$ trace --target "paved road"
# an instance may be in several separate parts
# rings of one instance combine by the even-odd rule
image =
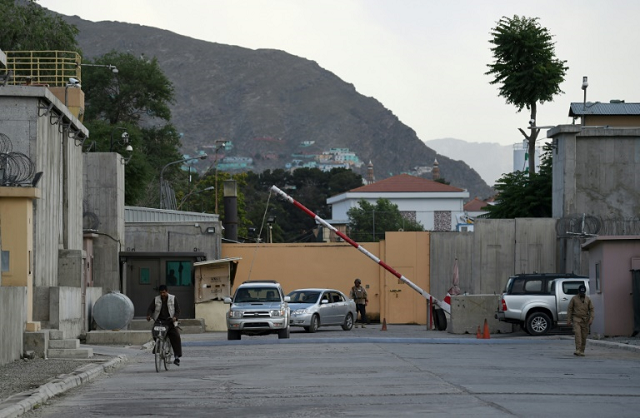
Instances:
[[[215,416],[235,417],[439,417],[543,417],[554,416],[573,417],[596,416],[635,417],[640,416],[640,351],[626,350],[589,342],[585,358],[574,357],[572,339],[565,336],[527,337],[523,334],[494,336],[489,340],[478,340],[471,336],[455,336],[443,332],[427,331],[418,326],[395,326],[383,333],[378,326],[346,332],[336,329],[322,329],[316,334],[292,332],[290,340],[278,340],[276,336],[243,337],[242,341],[227,341],[225,332],[185,336],[183,365],[161,373],[155,373],[152,355],[146,353],[132,357],[128,363],[110,376],[98,379],[51,400],[25,417],[94,417],[117,416],[127,417],[158,416],[206,417]]]

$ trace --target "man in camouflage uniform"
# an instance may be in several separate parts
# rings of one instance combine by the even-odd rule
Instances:
[[[368,323],[366,312],[366,306],[368,303],[368,296],[365,288],[361,286],[361,280],[358,278],[356,278],[350,292],[350,298],[354,300],[356,304],[357,313],[360,313],[361,327],[365,329],[365,323]],[[357,322],[355,326],[357,329]]]
[[[574,296],[570,301],[567,312],[567,325],[571,325],[572,322],[575,336],[575,344],[576,350],[573,355],[580,356],[584,356],[587,337],[589,333],[589,329],[594,317],[594,308],[591,299],[586,294],[586,288],[584,285],[580,285],[578,290],[579,294]]]

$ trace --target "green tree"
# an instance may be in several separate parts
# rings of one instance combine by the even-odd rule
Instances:
[[[531,174],[525,171],[519,171],[505,174],[499,179],[494,188],[498,193],[496,205],[490,205],[485,208],[489,212],[487,217],[495,219],[533,217],[552,217],[552,159],[550,150],[546,149],[545,153],[541,157],[540,172]]]
[[[350,237],[357,241],[361,241],[366,240],[374,242],[384,239],[386,231],[423,231],[424,227],[418,222],[405,218],[399,210],[397,206],[387,199],[378,199],[375,205],[363,200],[358,201],[359,207],[350,208],[347,214],[349,218]]]
[[[515,105],[519,113],[525,107],[530,111],[529,128],[529,135],[522,128],[518,128],[528,142],[529,172],[534,174],[535,168],[535,145],[540,129],[536,128],[537,112],[537,102],[544,103],[552,100],[554,95],[563,93],[559,86],[564,81],[564,77],[568,68],[564,65],[567,61],[562,61],[556,58],[554,45],[551,35],[546,28],[541,27],[537,18],[531,18],[515,16],[511,18],[503,17],[492,30],[490,43],[494,45],[491,49],[495,61],[487,66],[491,69],[486,74],[494,77],[490,84],[500,84],[499,95],[505,98],[507,103]]]
[[[23,1],[7,0],[0,0],[0,47],[5,51],[41,51],[52,50],[80,52],[75,38],[79,31],[75,26],[67,23],[59,16],[54,15],[38,5],[32,0]]]
[[[174,100],[174,90],[173,85],[161,70],[155,57],[150,60],[138,58],[129,53],[112,51],[90,62],[99,65],[115,65],[118,70],[117,75],[101,67],[85,67],[82,74],[83,90],[85,94],[85,119],[90,120],[100,119],[108,121],[112,125],[123,123],[139,124],[142,120],[146,121],[155,119],[170,121],[171,115],[169,106]]]
[[[259,174],[251,172],[247,173],[246,184],[242,189],[247,210],[247,232],[250,228],[255,230],[255,234],[250,234],[249,239],[255,239],[262,229],[262,239],[266,239],[266,226],[264,222],[267,217],[276,216],[276,221],[273,225],[273,242],[299,242],[315,240],[314,231],[317,227],[315,221],[301,210],[271,194],[270,189],[273,185],[278,187],[322,218],[327,218],[331,216],[331,210],[326,201],[329,197],[352,189],[362,185],[362,177],[350,170],[344,169],[333,169],[327,173],[315,168],[300,168],[291,173],[281,169],[267,170]]]
[[[117,74],[100,67],[87,67],[83,69],[82,82],[85,95],[85,108],[84,123],[90,131],[91,138],[95,143],[95,150],[105,152],[110,151],[113,137],[114,146],[112,150],[124,154],[124,145],[117,142],[124,128],[129,134],[130,144],[133,148],[131,159],[125,168],[125,204],[157,207],[159,203],[159,179],[161,170],[166,164],[183,158],[179,151],[181,144],[180,135],[170,121],[171,115],[169,104],[173,102],[173,86],[160,69],[155,59],[147,60],[140,59],[130,54],[113,51],[93,60],[91,64],[106,65],[114,65],[119,69]],[[188,185],[187,175],[182,175],[181,165],[170,165],[163,174],[165,181],[174,182],[174,190]]]

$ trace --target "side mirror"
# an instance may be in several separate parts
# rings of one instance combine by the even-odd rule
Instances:
[[[284,299],[285,302],[290,302],[291,299],[290,296],[285,296]]]
[[[229,297],[225,297],[223,301],[226,304],[230,304],[232,303],[232,299]]]

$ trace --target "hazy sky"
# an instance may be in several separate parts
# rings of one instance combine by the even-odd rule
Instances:
[[[508,145],[523,141],[517,127],[526,128],[529,118],[525,108],[520,114],[497,95],[498,87],[489,84],[490,77],[484,74],[492,58],[489,41],[491,30],[502,16],[539,17],[541,25],[549,29],[556,43],[556,57],[567,62],[569,70],[562,86],[563,94],[538,108],[538,126],[572,123],[568,113],[570,102],[583,102],[582,76],[590,77],[586,100],[606,102],[612,99],[621,99],[631,102],[640,102],[640,24],[640,2],[635,0],[547,0],[527,1],[505,0],[458,0],[440,1],[418,0],[69,0],[38,0],[42,6],[65,15],[75,15],[90,21],[118,21],[160,28],[197,39],[255,49],[264,48],[277,49],[312,60],[354,86],[359,93],[376,98],[404,123],[415,130],[422,141],[450,137],[472,142],[493,142]]]

